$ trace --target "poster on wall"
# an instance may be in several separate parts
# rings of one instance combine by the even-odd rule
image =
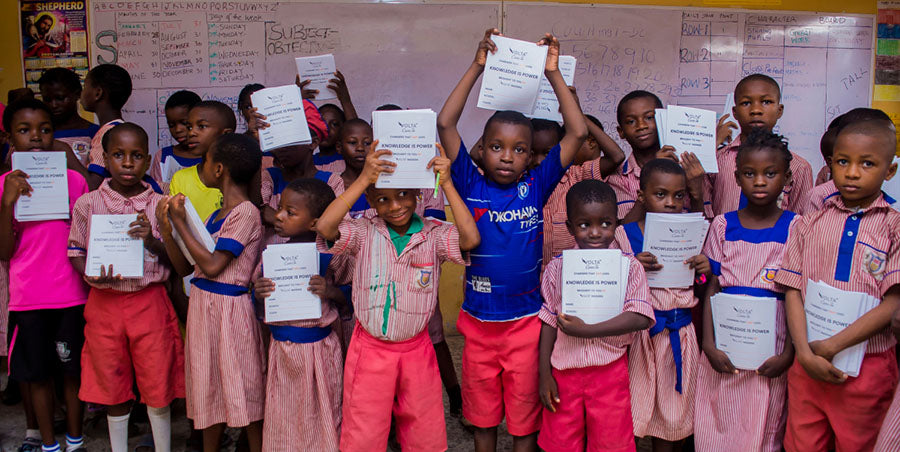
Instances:
[[[61,67],[72,69],[83,78],[89,69],[87,33],[87,10],[85,1],[60,1],[20,0],[20,22],[26,86],[38,93],[38,80],[45,69]]]

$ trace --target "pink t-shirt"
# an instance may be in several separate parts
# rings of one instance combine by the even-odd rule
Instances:
[[[25,311],[43,309],[59,309],[85,304],[88,293],[88,287],[68,259],[67,250],[71,224],[70,220],[54,220],[30,222],[19,222],[13,219],[13,228],[16,238],[16,246],[9,265],[9,311]],[[83,176],[73,170],[67,170],[70,216],[76,200],[89,191],[87,184]],[[0,193],[2,193],[8,172],[0,177]]]

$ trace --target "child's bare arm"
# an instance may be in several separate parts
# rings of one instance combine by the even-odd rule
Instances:
[[[7,174],[4,183],[4,189],[2,195],[2,202],[0,202],[0,259],[5,260],[9,260],[15,252],[16,242],[16,238],[13,226],[15,205],[20,196],[25,195],[30,195],[33,189],[27,181],[28,176],[22,170],[15,170]]]
[[[219,250],[214,250],[211,254],[207,249],[193,234],[187,224],[186,214],[184,208],[184,195],[179,194],[169,200],[169,216],[173,227],[178,233],[195,262],[204,274],[210,277],[214,277],[220,274],[235,257],[230,252]]]
[[[552,412],[556,412],[556,406],[560,403],[557,384],[552,376],[551,356],[557,336],[557,328],[551,326],[542,322],[539,343],[539,384],[541,401],[546,408]]]
[[[459,232],[459,246],[462,251],[466,251],[476,248],[480,243],[480,234],[474,219],[469,210],[453,185],[450,175],[451,162],[446,156],[445,149],[438,142],[436,144],[440,152],[440,156],[433,158],[428,167],[433,169],[440,179],[439,182],[453,214],[455,223]]]
[[[563,167],[569,166],[587,136],[588,132],[583,113],[574,96],[566,84],[558,68],[559,48],[559,43],[556,37],[548,32],[538,44],[549,46],[545,71],[545,75],[553,88],[558,100],[561,112],[566,129],[566,134],[560,142],[560,160]]]
[[[616,336],[642,330],[649,328],[651,324],[651,320],[647,317],[639,313],[627,311],[620,314],[606,321],[594,324],[587,324],[582,320],[575,316],[571,316],[560,313],[557,320],[560,329],[565,333],[573,337],[591,338]]]
[[[451,162],[455,161],[460,147],[461,141],[457,126],[468,97],[478,78],[484,70],[487,52],[495,53],[497,49],[491,38],[492,35],[500,35],[499,30],[495,28],[486,31],[483,38],[479,43],[475,59],[447,99],[437,118],[437,127],[440,140],[444,147]]]
[[[330,204],[319,218],[316,224],[316,233],[328,241],[336,241],[340,237],[338,227],[345,216],[350,210],[352,205],[364,194],[369,185],[374,184],[381,172],[393,172],[396,163],[385,160],[381,160],[382,156],[391,155],[390,151],[386,149],[375,150],[379,142],[377,140],[370,144],[364,168],[361,174],[349,187]]]
[[[870,338],[890,325],[892,315],[900,304],[900,285],[894,285],[886,292],[881,303],[839,332],[833,336],[827,339],[810,343],[810,347],[815,354],[830,360],[839,352]]]
[[[830,360],[816,354],[812,350],[809,343],[806,328],[806,319],[801,292],[797,289],[790,288],[785,291],[785,309],[788,328],[793,342],[797,360],[811,378],[836,384],[843,383],[848,376],[834,367]]]
[[[350,93],[343,75],[339,70],[334,73],[335,77],[329,81],[327,87],[336,93],[346,120],[359,118],[351,99]]]
[[[585,123],[590,134],[598,144],[603,154],[600,158],[599,163],[599,169],[602,177],[608,177],[611,173],[612,175],[625,159],[625,154],[621,147],[605,133],[605,131],[591,121],[586,119]]]
[[[702,320],[702,334],[703,340],[701,345],[701,349],[707,357],[712,368],[720,373],[736,373],[738,372],[731,362],[727,355],[716,347],[714,326],[711,311],[711,297],[720,291],[720,285],[717,278],[714,274],[710,279],[705,293],[702,302],[703,315]]]
[[[164,246],[167,257],[172,267],[178,275],[183,277],[193,273],[193,267],[185,257],[173,236],[173,228],[169,218],[168,201],[171,197],[166,197],[158,203],[155,214],[160,232],[161,240]]]

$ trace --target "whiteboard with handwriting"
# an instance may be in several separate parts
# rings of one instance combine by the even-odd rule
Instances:
[[[92,64],[119,63],[132,74],[135,90],[125,110],[125,118],[139,123],[164,146],[170,143],[162,106],[171,93],[183,87],[236,107],[239,88],[252,81],[274,86],[292,82],[295,75],[294,57],[334,53],[338,69],[345,74],[358,113],[367,121],[374,107],[389,102],[409,108],[439,108],[473,57],[476,44],[485,29],[498,26],[502,8],[504,34],[517,39],[538,40],[546,30],[560,38],[563,53],[578,58],[575,82],[585,112],[597,116],[615,139],[615,107],[623,95],[637,88],[657,93],[664,102],[723,111],[725,96],[742,76],[757,72],[769,74],[782,85],[785,113],[777,128],[790,139],[791,149],[808,159],[816,171],[822,164],[818,144],[827,122],[849,109],[870,104],[874,36],[872,15],[840,15],[708,9],[683,9],[641,6],[492,2],[456,3],[347,3],[187,1],[136,2],[99,0],[91,2]],[[464,140],[476,140],[489,113],[475,108],[472,95],[461,124]]]

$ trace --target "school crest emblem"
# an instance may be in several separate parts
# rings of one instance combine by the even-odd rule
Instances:
[[[886,257],[885,253],[873,249],[869,247],[865,247],[865,251],[863,254],[863,259],[862,264],[865,270],[880,281],[882,279],[886,263]]]
[[[778,270],[777,268],[769,268],[765,267],[761,270],[760,277],[763,283],[773,284]]]
[[[418,269],[416,275],[416,282],[419,287],[425,289],[430,287],[432,282],[432,277],[433,271],[431,270]]]

